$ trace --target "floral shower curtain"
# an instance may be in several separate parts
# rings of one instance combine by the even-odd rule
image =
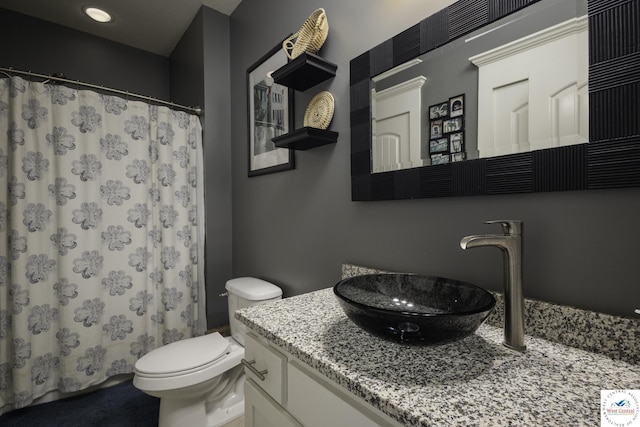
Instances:
[[[152,349],[171,342],[203,333],[206,323],[203,266],[204,214],[202,169],[202,129],[197,116],[139,102],[58,85],[33,82],[15,77],[0,79],[0,412],[25,406],[51,390],[70,392],[87,388],[117,374],[131,373],[137,360]]]

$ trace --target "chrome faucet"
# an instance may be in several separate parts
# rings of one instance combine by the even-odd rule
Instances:
[[[515,220],[494,220],[483,222],[487,224],[501,224],[504,234],[471,235],[462,238],[460,245],[462,249],[486,246],[496,246],[503,252],[504,267],[504,346],[519,351],[524,352],[526,348],[524,344],[524,300],[522,290],[523,222]]]

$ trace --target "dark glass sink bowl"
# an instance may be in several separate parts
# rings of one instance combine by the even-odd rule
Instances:
[[[437,277],[407,274],[375,274],[352,277],[341,281],[334,286],[334,292],[341,306],[348,318],[365,331],[385,339],[403,343],[418,345],[433,345],[456,341],[474,333],[495,307],[496,301],[493,295],[480,287],[464,282]]]

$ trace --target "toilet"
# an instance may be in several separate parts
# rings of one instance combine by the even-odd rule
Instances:
[[[244,373],[241,361],[244,356],[244,342],[245,326],[235,319],[234,312],[238,309],[277,300],[282,298],[282,290],[275,285],[260,279],[248,277],[243,277],[230,280],[226,283],[231,337],[224,337],[217,332],[172,343],[158,348],[148,353],[135,363],[133,385],[148,395],[160,398],[159,427],[219,427],[243,415],[244,411]]]

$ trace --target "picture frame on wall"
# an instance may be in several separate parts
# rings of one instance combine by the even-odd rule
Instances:
[[[466,154],[465,152],[461,152],[459,153],[455,153],[451,154],[451,162],[458,162],[466,160]]]
[[[443,117],[447,117],[449,114],[449,102],[443,102],[438,104],[430,106],[429,109],[429,119],[431,120]]]
[[[442,138],[434,139],[430,141],[429,150],[431,154],[438,153],[448,152],[449,150],[449,139],[445,137],[446,138]]]
[[[464,94],[449,98],[449,116],[452,118],[462,116],[464,115],[464,103],[465,98]]]
[[[449,145],[451,153],[460,153],[465,151],[464,146],[464,132],[456,132],[458,133],[453,133],[449,135]]]
[[[427,114],[429,118],[429,137],[425,145],[422,145],[421,151],[425,157],[427,149],[431,165],[436,165],[465,160],[467,156],[465,144],[464,129],[464,115],[465,93],[449,98],[445,101],[439,102],[428,107]]]
[[[450,163],[450,156],[447,154],[438,154],[431,156],[431,163],[432,165],[436,165]]]
[[[463,117],[454,117],[456,118],[451,118],[443,121],[442,127],[442,131],[445,133],[460,132],[463,128]]]
[[[294,169],[295,165],[294,150],[276,147],[273,142],[273,138],[290,132],[294,125],[294,91],[273,81],[270,74],[288,63],[287,55],[282,48],[282,44],[278,44],[249,68],[247,70],[248,138],[248,176],[251,177]]]
[[[443,133],[442,132],[443,120],[439,119],[441,120],[432,120],[430,124],[430,139],[441,138]]]

